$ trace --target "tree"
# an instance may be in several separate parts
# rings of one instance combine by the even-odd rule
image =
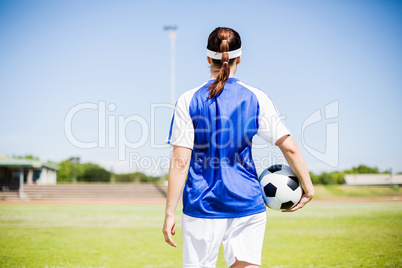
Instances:
[[[309,172],[310,174],[311,179],[313,184],[321,184],[320,181],[319,175],[314,174],[313,172]]]
[[[58,182],[74,182],[78,181],[83,182],[110,182],[111,173],[105,169],[96,164],[92,163],[85,163],[83,164],[79,163],[79,158],[74,157],[59,163],[59,169],[57,172]]]
[[[140,172],[136,172],[134,173],[120,174],[116,174],[115,177],[116,182],[137,182],[146,183],[153,182],[157,182],[161,180],[161,177],[158,177],[148,176],[145,174]]]
[[[380,173],[377,167],[370,167],[363,165],[359,165],[358,167],[354,167],[351,169],[343,171],[347,174],[378,174]]]
[[[74,176],[76,178],[81,176],[83,172],[83,170],[80,164],[74,163],[69,159],[59,163],[59,169],[57,172],[57,181],[60,182],[74,182],[73,180]]]
[[[35,160],[39,161],[40,160],[39,157],[37,157],[32,155],[18,156],[13,155],[12,158],[21,159]]]
[[[82,165],[83,172],[82,175],[78,177],[78,181],[89,182],[109,182],[111,173],[105,169],[96,164],[90,163],[86,163]]]

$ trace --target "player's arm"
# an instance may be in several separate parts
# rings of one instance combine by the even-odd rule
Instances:
[[[304,192],[302,197],[298,204],[291,208],[285,211],[288,212],[292,212],[297,210],[301,208],[313,198],[314,193],[314,189],[307,167],[306,163],[299,148],[291,135],[285,135],[276,142],[276,144],[280,149],[285,157],[288,163],[292,170],[298,178],[302,187]]]
[[[192,150],[186,147],[174,146],[171,160],[169,169],[168,180],[168,189],[165,212],[165,217],[163,229],[164,238],[167,243],[175,247],[177,247],[171,236],[175,234],[175,211],[181,195],[187,177],[191,156]]]

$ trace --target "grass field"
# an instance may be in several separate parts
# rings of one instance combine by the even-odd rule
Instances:
[[[160,267],[181,267],[181,230],[180,225],[181,213],[179,208],[177,215],[178,226],[175,238],[179,245],[176,249],[165,244],[161,231],[165,206],[161,204],[31,204],[0,204],[0,267]],[[263,267],[402,267],[402,202],[373,202],[371,203],[311,203],[303,209],[295,213],[283,213],[269,210],[263,252]],[[221,251],[217,267],[226,267]]]

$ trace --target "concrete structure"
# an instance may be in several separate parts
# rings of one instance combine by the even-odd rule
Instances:
[[[402,174],[395,175],[389,174],[346,174],[344,177],[346,185],[382,185],[387,186],[398,185],[402,185]]]
[[[23,182],[23,184],[31,185],[35,184],[42,185],[55,185],[57,182],[57,177],[56,172],[58,169],[57,165],[48,163],[43,163],[37,160],[23,159],[7,158],[9,157],[0,156],[0,190],[2,191],[20,189],[20,183]]]

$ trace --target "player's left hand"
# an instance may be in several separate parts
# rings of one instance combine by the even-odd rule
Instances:
[[[166,216],[165,219],[164,223],[163,230],[162,229],[164,235],[165,241],[166,242],[172,246],[177,248],[177,244],[173,241],[172,236],[173,235],[175,235],[175,217],[173,216]]]
[[[308,195],[304,193],[302,196],[302,197],[298,203],[294,206],[289,209],[282,211],[283,212],[293,212],[304,207],[304,205],[311,201],[313,197]]]

